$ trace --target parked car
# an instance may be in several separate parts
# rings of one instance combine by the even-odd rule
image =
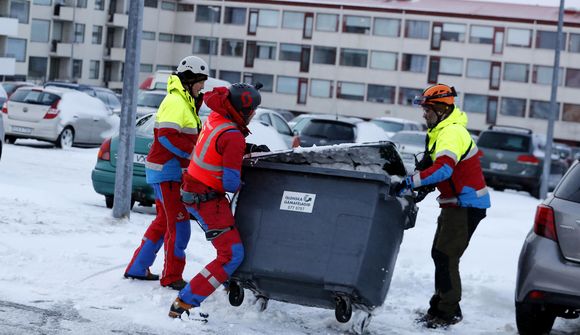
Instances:
[[[482,131],[476,144],[482,152],[481,163],[486,183],[496,189],[502,190],[508,188],[528,191],[532,196],[539,198],[540,187],[543,168],[545,138],[533,133],[530,129],[508,126],[490,126],[488,130]],[[551,173],[548,183],[548,190],[553,189],[566,170],[566,163],[559,159],[558,155],[553,155],[551,162]]]
[[[552,195],[537,206],[533,228],[527,236],[520,253],[517,273],[515,303],[516,321],[519,334],[549,334],[551,330],[556,317],[571,318],[578,318],[580,311],[580,231],[579,227],[580,221],[580,161],[576,161],[562,178]]]
[[[6,142],[13,143],[19,138],[29,138],[52,142],[59,148],[68,148],[74,145],[97,145],[116,131],[119,125],[119,118],[113,115],[100,100],[79,91],[56,87],[21,87],[7,100],[2,111],[4,122]]]
[[[136,117],[139,118],[151,113],[156,113],[161,103],[167,94],[167,91],[161,90],[155,90],[149,91],[139,90],[138,94],[136,106]]]
[[[116,114],[120,114],[121,110],[121,104],[120,100],[115,92],[107,88],[86,85],[66,82],[54,81],[51,81],[44,83],[43,87],[58,87],[67,88],[80,91],[85,93],[93,97],[100,99],[107,107],[111,111]]]
[[[25,86],[34,86],[34,84],[32,83],[21,81],[7,81],[0,83],[0,84],[6,92],[7,96],[9,97],[19,88]]]
[[[387,133],[389,137],[400,131],[405,130],[409,130],[418,131],[425,130],[424,124],[418,122],[400,118],[390,117],[377,117],[370,121],[378,125]]]
[[[0,87],[0,105],[1,107],[8,98],[7,92],[5,90],[1,84]]]
[[[345,117],[328,114],[307,114],[299,117],[298,121],[293,125],[293,130],[300,138],[300,146],[305,147],[329,145],[345,143],[353,143],[357,142],[357,124],[364,121],[357,118]]]
[[[3,144],[5,139],[5,135],[3,121],[3,116],[0,116],[0,159],[1,159],[3,148]],[[4,89],[2,87],[0,94],[3,92],[5,93]],[[4,106],[4,103],[1,105]]]
[[[253,120],[257,120],[262,122],[268,125],[273,127],[282,137],[285,141],[288,147],[296,147],[300,145],[300,141],[298,136],[294,134],[287,122],[282,116],[282,115],[275,111],[263,108],[258,108],[254,117]]]
[[[415,170],[415,159],[416,155],[424,152],[425,148],[426,132],[420,131],[403,130],[396,133],[388,139],[395,144],[407,169],[407,170],[411,172]]]
[[[139,202],[143,206],[151,206],[155,203],[155,199],[153,189],[146,183],[145,174],[145,165],[146,157],[151,147],[153,140],[153,131],[155,124],[154,112],[137,119],[136,126],[135,147],[134,151],[131,207],[135,202]],[[105,203],[108,208],[112,208],[114,200],[114,191],[115,173],[119,140],[118,134],[110,138],[106,139],[102,144],[99,150],[97,158],[97,162],[91,176],[93,187],[96,192],[105,196]],[[259,122],[252,121],[249,126],[252,133],[246,139],[247,142],[257,144],[265,144],[272,150],[284,150],[289,148],[274,128],[263,124]]]

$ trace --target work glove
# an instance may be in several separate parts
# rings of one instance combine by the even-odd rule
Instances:
[[[250,143],[246,143],[245,153],[248,154],[248,153],[261,152],[270,152],[270,149],[265,145],[258,145]]]
[[[204,94],[200,92],[199,91],[198,97],[193,100],[195,100],[195,104],[196,110],[199,116],[200,109],[203,103],[203,98]]]
[[[401,197],[405,193],[413,188],[413,184],[411,176],[406,176],[402,181],[394,186],[394,192],[396,196]]]
[[[422,186],[414,190],[417,192],[417,196],[415,198],[415,203],[418,203],[422,201],[427,195],[435,190],[435,186],[434,186],[428,185],[430,186]]]

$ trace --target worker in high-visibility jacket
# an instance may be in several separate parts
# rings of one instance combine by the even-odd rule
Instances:
[[[186,259],[185,252],[190,236],[190,226],[189,215],[180,199],[180,188],[182,180],[182,170],[188,166],[201,126],[198,111],[202,103],[204,84],[209,75],[209,68],[205,61],[195,56],[187,56],[179,63],[176,72],[168,78],[167,95],[160,105],[155,117],[154,140],[146,161],[146,182],[154,187],[157,215],[148,228],[125,271],[124,277],[142,280],[159,280],[159,275],[152,274],[149,269],[156,257],[158,251],[164,244],[165,259],[160,281],[160,285],[180,290],[187,284],[182,277]]]
[[[245,137],[249,134],[248,125],[261,101],[261,95],[255,87],[249,84],[237,83],[228,88],[218,87],[205,95],[204,100],[206,104],[212,111],[204,125],[187,172],[184,176],[182,198],[188,211],[196,218],[206,235],[206,239],[212,243],[217,252],[217,257],[200,271],[179,294],[177,298],[171,306],[169,316],[175,318],[180,317],[185,311],[188,315],[190,309],[198,306],[223,283],[228,279],[241,263],[244,257],[244,249],[225,192],[236,192],[241,184],[241,166],[246,147]]]
[[[462,293],[459,266],[460,259],[467,247],[479,223],[486,215],[486,209],[490,207],[490,198],[483,174],[480,162],[481,153],[467,130],[467,115],[456,106],[454,99],[457,95],[455,88],[442,84],[436,84],[425,89],[422,95],[415,97],[414,104],[422,107],[428,129],[424,160],[418,164],[418,171],[411,176],[407,176],[397,187],[397,192],[400,196],[408,189],[419,189],[434,185],[441,192],[437,200],[441,208],[441,212],[437,220],[437,227],[431,251],[431,255],[435,266],[435,292],[429,302],[430,306],[427,312],[420,316],[417,321],[427,328],[445,328],[461,321],[463,317],[459,303]]]

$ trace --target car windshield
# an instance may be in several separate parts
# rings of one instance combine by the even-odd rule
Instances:
[[[416,146],[424,146],[425,144],[425,134],[405,133],[398,132],[389,139],[393,142],[408,144]]]
[[[136,135],[143,137],[153,138],[153,132],[155,121],[154,123],[155,119],[154,114],[150,114],[143,117],[137,121],[136,126]]]
[[[396,122],[389,121],[383,120],[372,120],[370,121],[380,126],[384,131],[391,132],[397,132],[403,130],[404,126],[404,124]]]
[[[346,123],[329,121],[327,120],[312,120],[302,129],[301,135],[323,138],[334,140],[345,140],[350,141],[354,139],[354,126]]]
[[[147,92],[140,92],[138,96],[137,105],[138,106],[145,107],[158,108],[165,96],[166,95]]]
[[[555,194],[555,197],[574,202],[580,203],[580,164],[578,164],[562,179],[560,186]]]
[[[516,134],[493,132],[485,132],[480,135],[477,143],[477,147],[516,152],[528,152],[530,147],[530,137],[528,136]]]

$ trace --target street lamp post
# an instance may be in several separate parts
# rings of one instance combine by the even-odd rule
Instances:
[[[218,15],[220,15],[220,7],[210,6],[207,7],[210,9],[211,14],[211,18],[210,37],[209,53],[208,58],[208,64],[210,71],[213,69],[212,64],[212,51],[213,51],[212,47],[214,32],[214,25],[216,21],[216,15],[219,21],[219,19],[220,19]],[[216,55],[218,49],[217,40],[216,42]],[[211,76],[211,71],[210,74]]]

